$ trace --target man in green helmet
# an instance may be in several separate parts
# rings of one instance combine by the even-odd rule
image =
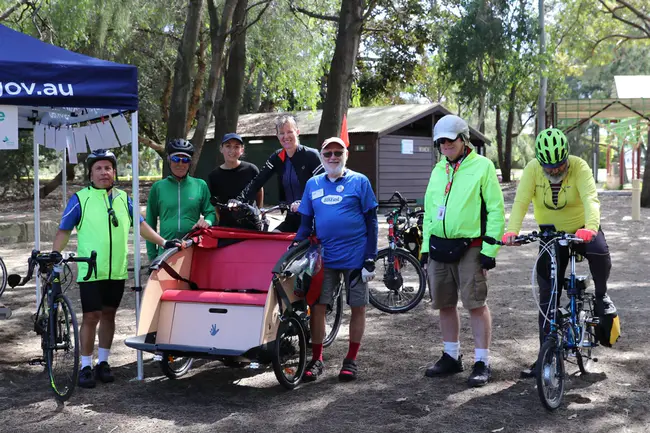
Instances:
[[[611,258],[604,234],[600,225],[600,204],[593,175],[589,166],[583,159],[569,154],[569,148],[566,136],[559,129],[549,128],[540,132],[536,138],[535,147],[536,158],[528,163],[523,172],[515,197],[508,226],[502,240],[506,245],[515,245],[515,239],[521,228],[523,220],[532,201],[536,223],[540,225],[554,225],[556,230],[574,234],[585,242],[575,245],[575,249],[588,260],[589,266],[594,282],[596,298],[596,315],[615,314],[616,309],[607,295],[607,282],[611,268]],[[540,310],[547,311],[551,295],[550,256],[545,252],[537,262],[537,276],[540,298]],[[559,247],[558,279],[562,282],[567,267],[569,255],[568,247]],[[540,345],[548,331],[548,323],[540,312],[539,319]],[[532,377],[535,373],[535,364],[530,368],[522,372],[522,377]]]

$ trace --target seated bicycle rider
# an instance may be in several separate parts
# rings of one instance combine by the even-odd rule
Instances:
[[[536,223],[540,225],[551,224],[559,231],[574,234],[586,243],[575,245],[576,251],[587,258],[595,286],[596,302],[595,315],[613,314],[616,310],[613,304],[607,295],[607,283],[611,267],[611,258],[604,234],[600,226],[600,205],[597,194],[595,182],[590,168],[583,159],[569,154],[569,148],[566,136],[558,129],[550,128],[540,132],[536,138],[535,147],[536,158],[525,167],[516,193],[508,226],[502,240],[506,245],[512,245],[521,228],[523,219],[532,200]],[[544,254],[537,263],[537,279],[540,297],[540,310],[546,311],[551,298],[550,259],[549,254]],[[568,262],[568,247],[559,247],[558,256],[558,280],[563,281]],[[541,344],[548,329],[544,329],[544,317],[540,312],[539,319],[539,336]],[[535,363],[531,368],[522,372],[522,377],[533,377],[535,373]],[[562,285],[558,284],[558,300],[561,294]]]

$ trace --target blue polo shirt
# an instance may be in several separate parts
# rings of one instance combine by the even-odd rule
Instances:
[[[81,219],[81,207],[78,196],[74,193],[69,200],[63,213],[62,219],[59,226],[59,229],[69,231],[73,230],[79,223]],[[127,201],[129,213],[133,219],[133,204],[131,198],[127,196]],[[144,220],[141,214],[139,220],[141,224]],[[109,195],[109,202],[112,202],[112,196]]]
[[[298,212],[305,215],[314,217],[316,235],[323,245],[323,260],[326,267],[333,269],[359,269],[363,266],[368,235],[365,214],[378,206],[377,201],[368,178],[364,175],[347,169],[343,176],[335,181],[328,180],[326,173],[308,179]]]

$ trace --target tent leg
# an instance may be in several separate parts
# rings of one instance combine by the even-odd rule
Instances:
[[[62,154],[62,208],[64,211],[67,203],[67,172],[66,167],[67,169],[66,159],[67,147],[64,147]]]
[[[140,253],[140,226],[137,222],[140,214],[139,181],[138,126],[138,112],[136,111],[131,115],[132,139],[131,143],[132,165],[132,188],[134,232],[134,286],[136,289],[135,295],[136,309],[136,332],[139,325],[140,317],[141,297],[140,264],[141,260]],[[137,350],[137,380],[144,380],[143,365],[143,356],[142,351]]]
[[[33,145],[34,185],[34,249],[40,251],[40,193],[39,170],[39,145],[36,137],[34,133]],[[38,311],[38,306],[40,305],[41,299],[40,281],[38,269],[35,269],[36,310]]]

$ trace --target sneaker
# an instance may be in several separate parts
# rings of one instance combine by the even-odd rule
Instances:
[[[604,315],[613,314],[617,312],[617,310],[613,303],[611,299],[607,294],[602,297],[596,297],[595,308],[594,312],[596,317],[602,316]]]
[[[357,365],[355,360],[347,359],[347,358],[343,360],[343,364],[338,377],[340,381],[344,381],[349,382],[357,379],[358,369]]]
[[[94,388],[96,385],[96,381],[93,375],[92,367],[88,366],[82,368],[79,374],[78,383],[79,387],[84,388]]]
[[[311,382],[316,381],[318,377],[322,374],[324,367],[324,363],[320,360],[312,360],[307,364],[305,372],[302,379],[306,382]]]
[[[111,371],[110,366],[105,360],[95,366],[95,378],[99,380],[104,383],[114,382],[114,376]]]
[[[535,362],[527,369],[525,369],[521,371],[520,376],[522,378],[532,378],[536,377],[536,362]]]
[[[462,362],[462,355],[456,360],[447,353],[443,352],[443,354],[439,360],[432,366],[428,368],[425,372],[425,377],[433,377],[446,375],[458,373],[463,371],[464,369]]]
[[[474,365],[471,373],[468,379],[468,385],[471,387],[478,387],[483,386],[487,384],[491,377],[491,368],[482,361],[477,361]]]

